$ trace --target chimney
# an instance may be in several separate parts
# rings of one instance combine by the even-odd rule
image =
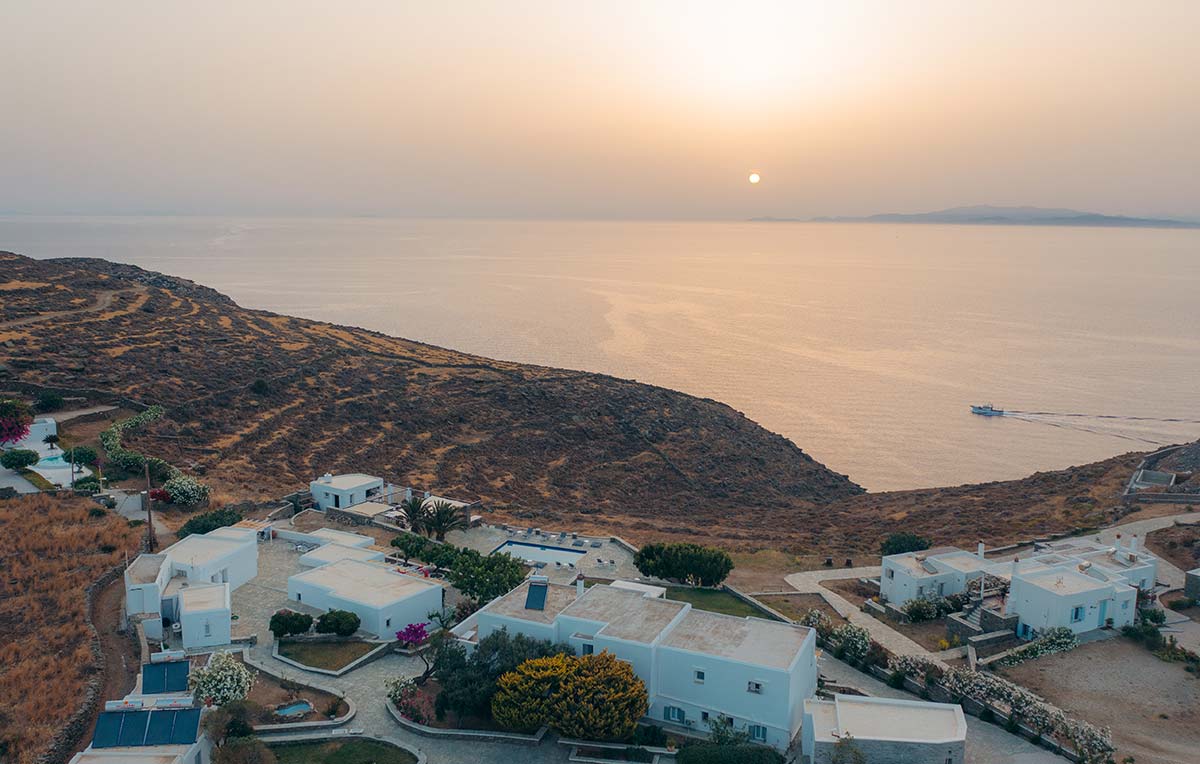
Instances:
[[[1130,541],[1129,550],[1130,554],[1135,554],[1138,552],[1138,548],[1139,540],[1137,534],[1133,534]]]
[[[977,555],[981,560],[985,559],[985,547],[984,542],[980,541],[977,544]]]
[[[1020,557],[1014,557],[1012,561],[1011,568],[1011,577],[1015,577],[1019,571],[1020,563]]]
[[[585,590],[585,582],[583,574],[579,573],[576,578],[576,598],[580,597],[584,594]]]
[[[1117,532],[1115,539],[1115,549],[1118,554],[1123,551],[1122,544],[1122,534]]]

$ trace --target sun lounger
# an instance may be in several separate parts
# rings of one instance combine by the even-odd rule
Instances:
[[[589,544],[591,548],[598,548],[602,547],[602,542],[600,541],[593,541]]]

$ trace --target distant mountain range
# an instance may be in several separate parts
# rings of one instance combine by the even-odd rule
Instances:
[[[1043,208],[1028,206],[1011,207],[982,205],[957,207],[924,213],[887,213],[864,216],[847,216],[800,218],[755,217],[750,220],[757,222],[843,222],[990,225],[1092,226],[1102,227],[1200,228],[1200,222],[1181,220],[1107,215],[1067,209]]]

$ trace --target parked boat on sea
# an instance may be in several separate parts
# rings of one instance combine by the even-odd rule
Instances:
[[[986,404],[982,405],[971,405],[971,413],[983,416],[1003,416],[1005,413],[1003,409],[997,409],[992,406],[992,404]]]

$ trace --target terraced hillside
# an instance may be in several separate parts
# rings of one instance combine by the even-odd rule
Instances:
[[[876,546],[880,535],[903,525],[950,542],[1091,524],[1107,512],[1110,485],[1129,459],[1004,483],[864,496],[856,484],[811,459],[791,441],[769,432],[724,404],[613,377],[496,361],[366,331],[242,308],[221,294],[188,281],[99,260],[38,261],[4,252],[0,258],[0,390],[37,386],[88,390],[166,407],[167,416],[130,438],[129,445],[201,475],[225,495],[238,499],[278,497],[326,471],[361,470],[450,495],[478,497],[501,516],[553,527],[606,530],[639,539],[686,537],[740,547],[864,549]]]

